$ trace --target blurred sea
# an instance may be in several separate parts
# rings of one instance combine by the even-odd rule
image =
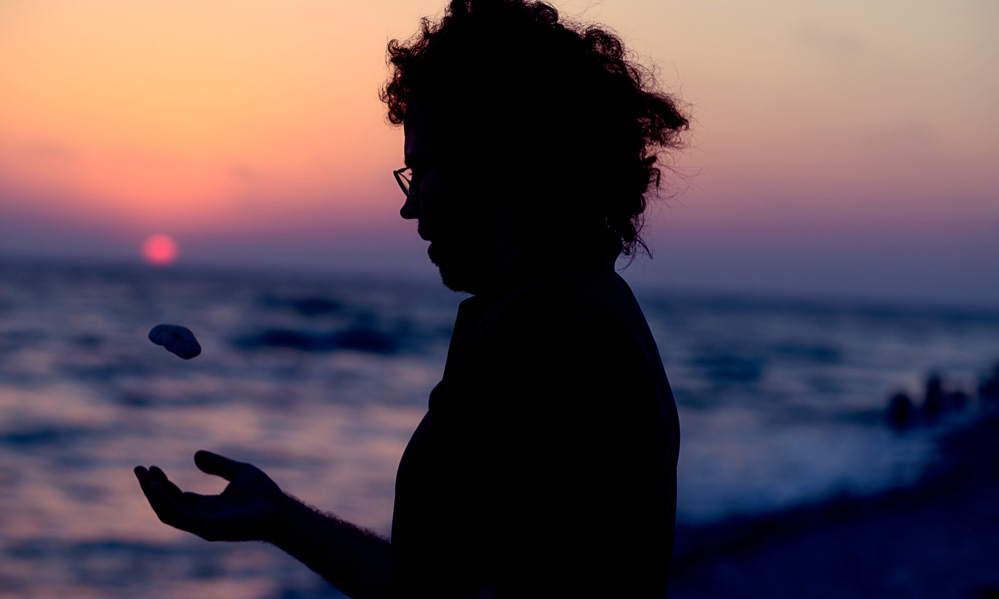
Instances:
[[[306,568],[273,547],[260,544],[211,544],[158,523],[131,473],[136,464],[159,464],[182,488],[215,494],[224,484],[195,470],[191,456],[202,447],[260,466],[290,494],[384,534],[389,531],[395,467],[442,370],[457,305],[463,298],[434,283],[380,277],[310,276],[0,261],[0,597],[336,597],[337,593]],[[976,416],[974,389],[999,357],[999,312],[854,303],[683,295],[636,290],[655,336],[679,406],[682,433],[677,522],[697,527],[737,515],[761,517],[840,495],[871,495],[916,484],[937,457],[936,440]],[[898,431],[885,424],[888,394],[905,389],[918,401],[930,372],[940,373],[947,388],[968,391],[970,405],[933,423]],[[183,324],[193,330],[204,348],[201,356],[186,362],[147,341],[148,329],[159,323]]]

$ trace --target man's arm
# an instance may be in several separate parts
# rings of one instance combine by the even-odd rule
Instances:
[[[161,521],[210,541],[237,541],[258,540],[272,543],[302,562],[349,596],[359,598],[388,596],[391,556],[389,541],[333,516],[322,514],[285,493],[261,470],[250,464],[238,462],[206,451],[199,451],[195,456],[196,465],[204,472],[222,477],[230,482],[221,494],[211,496],[182,491],[157,467],[136,467],[135,472],[145,496]]]
[[[344,521],[331,514],[322,514],[287,494],[288,506],[280,511],[279,518],[280,524],[269,541],[311,568],[350,597],[361,598],[373,597],[378,598],[388,597],[390,577],[391,551],[389,542],[371,532]]]

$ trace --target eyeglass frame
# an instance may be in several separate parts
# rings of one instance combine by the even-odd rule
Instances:
[[[412,170],[413,169],[407,166],[393,171],[393,175],[406,196],[408,198],[411,194],[412,179],[402,174],[403,172]]]

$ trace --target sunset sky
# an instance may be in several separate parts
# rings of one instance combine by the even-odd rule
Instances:
[[[138,262],[143,241],[155,234],[171,235],[179,246],[178,264],[408,272],[421,277],[436,276],[413,224],[397,217],[402,198],[390,171],[402,165],[402,130],[388,125],[377,93],[386,76],[385,42],[414,33],[420,16],[440,13],[440,0],[239,0],[6,0],[0,4],[0,256],[58,256]],[[612,26],[644,63],[658,65],[661,83],[687,101],[694,118],[689,149],[677,158],[673,196],[658,203],[648,218],[647,236],[656,258],[636,261],[623,275],[637,285],[696,290],[894,299],[999,306],[999,2],[985,0],[794,1],[567,0],[553,3],[568,16]]]

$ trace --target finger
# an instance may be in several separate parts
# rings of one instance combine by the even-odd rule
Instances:
[[[155,514],[161,522],[171,526],[197,535],[210,540],[204,533],[204,518],[195,511],[197,505],[204,500],[203,496],[193,493],[185,493],[180,497],[176,499],[170,496],[162,484],[151,477],[150,472],[143,467],[139,466],[134,471],[140,483],[142,490]]]
[[[154,481],[147,470],[141,467],[136,467],[135,473],[139,481],[141,489],[153,509],[162,521],[166,522],[163,515],[169,512],[171,508],[169,498],[161,485]]]
[[[162,485],[168,494],[176,498],[184,494],[179,487],[171,481],[168,478],[160,468],[156,466],[151,466],[149,472],[151,479]]]
[[[145,467],[141,466],[134,467],[134,473],[136,476],[144,493],[148,490],[148,485],[153,481],[152,477],[150,473]]]
[[[145,491],[150,504],[160,521],[176,528],[198,534],[199,524],[198,517],[179,501],[169,496],[161,484],[155,481],[150,481]]]
[[[136,467],[135,473],[139,481],[141,489],[155,512],[159,515],[168,498],[162,486],[157,483],[146,469],[141,467]]]
[[[242,463],[208,451],[200,450],[194,456],[196,466],[205,473],[219,476],[228,481],[232,481]]]

